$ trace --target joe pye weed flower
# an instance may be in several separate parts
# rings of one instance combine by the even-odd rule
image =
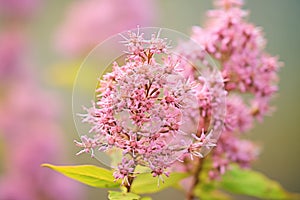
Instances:
[[[261,174],[250,169],[251,163],[258,158],[259,149],[252,141],[245,139],[245,133],[253,128],[255,121],[262,122],[264,117],[272,112],[271,101],[277,91],[278,77],[277,73],[281,65],[277,58],[270,55],[265,51],[266,41],[263,36],[262,29],[248,22],[245,18],[249,11],[242,10],[243,0],[215,0],[216,9],[207,12],[207,20],[204,27],[193,27],[190,41],[180,41],[176,47],[166,38],[162,38],[159,30],[149,37],[140,30],[130,31],[126,34],[121,34],[122,42],[127,48],[126,52],[112,63],[110,71],[99,78],[94,100],[90,108],[85,108],[86,113],[80,115],[82,122],[90,124],[90,131],[81,134],[80,141],[75,140],[75,144],[82,149],[77,154],[88,153],[99,159],[98,152],[103,152],[113,157],[112,171],[98,168],[98,178],[109,186],[99,184],[95,187],[121,187],[122,193],[110,191],[108,199],[144,199],[139,194],[154,193],[171,186],[181,189],[186,195],[187,200],[197,197],[205,199],[226,199],[231,198],[222,191],[268,199],[290,199],[295,197],[283,189],[280,185]],[[67,173],[74,168],[47,165],[55,170],[94,187],[96,184]],[[91,173],[87,165],[85,175],[97,174],[96,170]],[[157,186],[157,182],[165,182]]]
[[[116,62],[113,63],[112,72],[105,74],[96,91],[96,100],[92,107],[87,109],[87,114],[82,115],[83,121],[92,124],[90,131],[94,135],[90,138],[86,135],[81,136],[81,142],[75,141],[76,145],[84,149],[78,153],[88,152],[94,157],[94,151],[108,151],[112,149],[121,149],[123,157],[113,174],[116,179],[123,179],[122,184],[129,187],[134,177],[134,170],[137,165],[149,167],[153,176],[157,176],[162,180],[162,174],[169,175],[168,168],[183,155],[202,157],[202,148],[209,149],[216,145],[216,141],[210,138],[209,134],[205,134],[208,130],[201,128],[199,133],[196,127],[194,133],[186,131],[191,119],[198,119],[203,101],[199,97],[212,99],[207,104],[215,103],[217,108],[217,102],[210,97],[214,94],[209,92],[209,87],[204,78],[198,81],[186,76],[181,66],[182,57],[173,55],[168,51],[170,41],[159,37],[159,33],[155,34],[148,40],[143,37],[143,33],[140,34],[138,29],[137,33],[129,31],[128,36],[124,36],[124,44],[127,48],[124,65],[120,65]],[[160,59],[156,58],[157,55],[163,55]]]

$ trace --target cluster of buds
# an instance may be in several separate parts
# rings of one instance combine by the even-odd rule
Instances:
[[[76,145],[83,148],[78,154],[85,152],[94,155],[95,151],[110,152],[113,148],[122,151],[122,159],[116,168],[114,175],[116,179],[123,179],[124,186],[130,184],[129,178],[134,176],[136,166],[140,165],[150,168],[153,177],[169,174],[167,169],[184,155],[203,157],[204,153],[216,145],[216,138],[212,137],[214,131],[212,126],[205,126],[191,123],[191,121],[199,122],[201,118],[212,118],[212,108],[217,108],[215,95],[218,84],[212,84],[204,78],[196,79],[186,76],[182,66],[186,61],[179,56],[175,56],[170,50],[170,41],[160,38],[160,32],[153,34],[149,40],[138,32],[129,32],[127,37],[120,35],[126,40],[121,42],[127,47],[126,55],[124,64],[113,63],[111,72],[104,75],[100,81],[99,86],[96,90],[96,100],[92,107],[88,109],[86,114],[82,114],[83,122],[91,124],[90,134],[81,136],[81,142],[75,141]],[[215,120],[213,125],[217,125],[220,120]]]

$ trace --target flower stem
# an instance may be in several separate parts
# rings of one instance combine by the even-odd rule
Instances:
[[[195,164],[193,172],[193,177],[192,184],[190,188],[186,194],[186,200],[193,200],[194,198],[194,191],[196,187],[200,182],[200,177],[199,177],[202,170],[204,159],[202,158],[198,158],[195,162]]]
[[[128,183],[125,185],[124,186],[126,187],[128,194],[130,192],[131,186],[134,179],[134,177],[133,176],[129,176],[128,179]]]

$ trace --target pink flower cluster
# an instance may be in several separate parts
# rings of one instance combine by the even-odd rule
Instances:
[[[277,83],[278,79],[277,74],[280,64],[276,57],[269,56],[264,50],[266,42],[263,36],[261,28],[247,22],[244,18],[248,15],[247,11],[240,9],[244,2],[241,0],[216,0],[215,4],[217,8],[208,12],[208,19],[204,28],[194,27],[191,38],[202,46],[204,51],[194,51],[194,60],[200,60],[205,63],[203,55],[206,51],[220,66],[225,83],[225,88],[228,93],[226,106],[227,110],[225,121],[225,129],[212,156],[213,164],[213,168],[210,172],[210,177],[215,178],[224,173],[230,163],[237,163],[244,167],[249,165],[256,158],[258,151],[254,144],[249,141],[240,139],[240,134],[247,131],[252,128],[255,119],[262,120],[264,116],[270,113],[271,109],[269,105],[277,89]]]
[[[252,114],[260,119],[268,113],[269,109],[268,105],[273,95],[277,90],[277,73],[280,66],[276,57],[272,57],[265,52],[264,49],[266,42],[262,33],[261,28],[249,23],[243,19],[247,16],[247,12],[241,9],[243,2],[239,0],[217,0],[216,5],[222,6],[218,9],[209,11],[208,14],[209,19],[207,23],[207,27],[203,29],[199,27],[194,27],[192,35],[193,39],[203,45],[205,51],[215,58],[222,65],[222,71],[225,81],[225,87],[228,92],[233,93],[247,93],[252,94],[253,98],[249,102]]]
[[[133,176],[134,170],[137,165],[149,167],[153,176],[169,175],[166,169],[183,155],[203,157],[203,149],[208,150],[215,146],[216,140],[210,136],[214,130],[210,128],[198,130],[198,123],[192,131],[190,121],[199,119],[200,111],[204,112],[205,106],[214,107],[214,95],[213,90],[216,86],[211,88],[209,83],[193,80],[185,76],[182,67],[183,61],[180,57],[172,55],[169,51],[169,42],[165,39],[160,38],[159,34],[152,34],[151,39],[147,39],[138,32],[128,32],[128,38],[122,35],[124,44],[127,48],[125,63],[121,66],[115,61],[112,66],[112,72],[105,74],[96,91],[96,101],[91,108],[87,109],[87,114],[82,114],[83,121],[93,125],[90,130],[92,136],[85,135],[81,136],[81,142],[75,141],[76,145],[84,149],[77,154],[85,152],[94,155],[94,150],[108,151],[114,148],[121,150],[123,158],[114,175],[116,179],[123,179],[123,184],[128,184],[128,178]],[[210,100],[204,104],[205,99],[209,96]],[[163,59],[157,59],[157,55],[161,55]],[[217,126],[217,122],[213,125]]]

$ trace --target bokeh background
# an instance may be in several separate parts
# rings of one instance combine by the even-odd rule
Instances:
[[[58,191],[65,194],[64,199],[106,199],[106,191],[85,186],[66,179],[55,173],[39,167],[40,162],[50,162],[56,164],[93,164],[100,165],[99,161],[91,159],[88,155],[74,156],[78,150],[73,144],[73,140],[79,138],[73,122],[72,105],[72,88],[76,73],[84,57],[97,40],[103,40],[111,35],[128,28],[133,28],[138,24],[142,26],[156,26],[174,29],[188,35],[192,26],[202,24],[206,11],[212,8],[212,0],[165,0],[161,1],[150,0],[134,1],[130,3],[119,0],[97,0],[97,4],[86,3],[90,0],[73,1],[61,0],[10,0],[0,0],[0,184],[0,200],[6,200],[3,196],[8,194],[16,199],[32,199],[28,193],[39,183],[38,199],[62,199],[52,194]],[[273,103],[277,109],[271,117],[267,117],[263,123],[257,125],[247,136],[256,141],[262,146],[261,158],[253,164],[255,169],[278,181],[288,190],[294,192],[300,192],[299,170],[300,166],[300,122],[300,70],[298,66],[300,54],[300,0],[246,0],[245,8],[250,10],[249,20],[255,24],[262,27],[268,40],[267,49],[271,54],[279,56],[284,65],[280,73],[280,91]],[[177,191],[170,189],[154,195],[154,199],[183,199],[184,197]],[[31,183],[23,183],[24,174],[30,175]],[[57,188],[44,189],[52,183],[58,185]],[[1,193],[1,189],[5,188],[5,192]],[[10,49],[8,54],[6,48]]]

